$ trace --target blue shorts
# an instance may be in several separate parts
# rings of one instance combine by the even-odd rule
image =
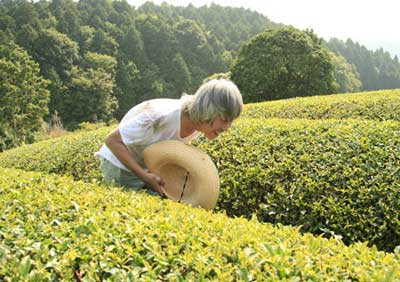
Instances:
[[[152,195],[160,195],[155,191],[146,187],[144,182],[135,174],[120,168],[114,165],[109,161],[103,158],[100,158],[100,166],[103,176],[104,182],[109,183],[114,183],[119,185],[129,190],[136,191],[144,191]]]

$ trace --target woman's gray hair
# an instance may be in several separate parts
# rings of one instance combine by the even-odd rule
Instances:
[[[232,121],[238,117],[242,111],[243,106],[243,102],[241,94],[237,86],[231,81],[224,79],[213,79],[201,85],[194,95],[183,95],[181,99],[183,99],[183,111],[188,114],[189,119],[194,122],[213,122],[219,115],[223,120]]]

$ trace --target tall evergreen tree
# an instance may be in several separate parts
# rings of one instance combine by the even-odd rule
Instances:
[[[40,76],[38,64],[34,62],[27,52],[13,42],[4,42],[0,47],[0,151],[26,143],[30,143],[34,141],[35,135],[42,126],[43,118],[48,112],[49,93],[47,89],[47,81]]]
[[[61,33],[66,34],[73,40],[77,40],[80,30],[81,23],[80,22],[80,17],[79,12],[74,1],[70,0],[52,0],[49,5],[49,8],[52,14],[56,17],[57,21],[56,29]]]
[[[119,120],[123,117],[128,110],[134,105],[139,102],[139,98],[142,94],[140,89],[138,89],[138,85],[140,85],[140,71],[134,62],[125,59],[121,59],[118,63],[116,73],[116,84],[114,90],[115,96],[118,102],[118,108],[115,113],[115,117]]]
[[[80,67],[73,67],[71,74],[71,80],[67,85],[68,89],[65,92],[65,100],[60,111],[64,123],[67,127],[74,128],[81,122],[85,121],[94,122],[107,122],[112,120],[114,112],[117,106],[116,100],[113,94],[115,75],[116,61],[113,57],[101,54],[88,52],[85,56]]]
[[[400,70],[400,66],[398,62],[395,58],[391,58],[390,54],[381,49],[374,52],[355,42],[350,39],[343,41],[334,38],[326,43],[327,47],[337,54],[343,56],[350,64],[354,65],[357,71],[360,75],[360,79],[363,86],[361,90],[370,90],[381,89],[396,88],[400,87],[400,78],[399,74]]]

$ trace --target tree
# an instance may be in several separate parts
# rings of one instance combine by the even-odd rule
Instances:
[[[35,43],[37,40],[39,36],[40,31],[29,24],[24,24],[26,25],[21,26],[17,33],[16,34],[16,43],[23,48],[30,54],[34,54]]]
[[[367,49],[366,47],[354,42],[350,39],[346,40],[346,42],[334,38],[325,44],[330,49],[338,55],[342,56],[352,65],[354,65],[359,75],[362,85],[362,90],[390,89],[400,87],[400,65],[396,57],[392,58],[389,53],[384,51],[382,48],[374,52]]]
[[[68,89],[64,92],[64,102],[60,111],[63,123],[69,128],[76,128],[79,123],[87,121],[90,122],[108,122],[112,120],[114,111],[117,107],[117,103],[113,93],[115,77],[116,60],[111,56],[88,52],[85,56],[80,67],[74,67],[71,71],[71,80],[67,85]]]
[[[123,60],[135,61],[144,66],[145,62],[144,44],[141,37],[140,32],[136,29],[135,25],[132,24],[127,30],[123,36],[119,48],[119,58]]]
[[[333,74],[334,68],[329,56],[328,50],[322,46],[322,42],[310,31],[304,32],[290,27],[276,30],[268,30],[254,37],[242,46],[236,59],[232,65],[231,70],[231,77],[241,90],[245,101],[248,102],[255,102],[301,96],[309,96],[332,93],[337,91]]]
[[[39,74],[39,68],[38,64],[34,62],[27,52],[13,42],[0,44],[0,151],[26,143],[30,143],[34,141],[35,135],[42,125],[44,115],[46,115],[48,111],[49,91],[46,89],[48,81],[42,78]]]
[[[13,18],[12,17],[2,13],[0,9],[0,30],[3,31],[7,31],[12,32],[15,28],[15,22]]]
[[[203,80],[203,83],[205,83],[211,80],[218,79],[223,79],[230,80],[231,78],[230,79],[231,73],[229,72],[225,73],[215,73],[212,75]]]
[[[118,51],[118,62],[116,72],[116,83],[114,92],[118,102],[118,108],[115,113],[115,116],[119,121],[127,111],[131,108],[141,95],[141,90],[136,87],[140,82],[140,71],[138,66],[146,66],[145,61],[146,57],[144,51],[144,45],[140,33],[136,28],[134,24],[128,27],[121,40]]]
[[[43,74],[46,78],[48,74],[53,68],[64,82],[69,79],[69,72],[74,64],[79,59],[79,47],[77,43],[71,40],[68,36],[53,29],[43,29],[39,34],[34,46],[34,50],[32,55],[36,62],[38,62],[40,66],[42,75]]]
[[[57,18],[57,30],[64,34],[68,34],[68,36],[74,40],[77,40],[79,34],[80,28],[81,22],[80,24],[79,12],[77,8],[75,3],[71,0],[52,0],[49,5],[49,10],[50,8],[52,14]]]
[[[231,52],[225,50],[225,51],[222,52],[220,60],[221,60],[222,68],[224,71],[225,69],[229,70],[230,66],[231,65],[233,61],[233,57]]]
[[[89,26],[85,25],[86,26],[81,26],[80,29],[77,41],[79,45],[79,51],[81,56],[82,56],[87,52],[89,51],[91,46],[92,46],[93,42],[94,35],[96,31],[95,30],[95,29]]]
[[[400,86],[400,65],[396,57],[392,59],[389,53],[380,48],[374,52],[374,61],[376,66],[379,70],[378,83],[378,89],[399,88]]]
[[[135,95],[135,99],[133,105],[143,101],[155,98],[170,97],[165,90],[166,84],[164,80],[159,75],[160,71],[157,65],[151,64],[145,68],[146,69],[141,70],[138,78],[138,82],[135,86],[136,91],[137,95]]]
[[[77,7],[80,13],[81,21],[84,25],[88,25],[93,27],[97,30],[98,29],[104,29],[104,27],[107,22],[110,15],[115,12],[111,1],[107,0],[81,0],[77,2]]]
[[[176,39],[178,43],[178,50],[186,64],[190,73],[192,82],[191,89],[192,90],[196,89],[201,83],[204,78],[215,71],[215,62],[218,57],[215,54],[212,47],[209,43],[206,31],[198,24],[195,21],[186,19],[181,19],[174,25]]]
[[[51,95],[49,109],[52,114],[56,111],[60,113],[63,104],[67,98],[64,95],[65,85],[71,78],[71,71],[75,63],[78,61],[79,57],[78,44],[70,39],[67,35],[61,33],[54,29],[44,29],[39,32],[36,39],[34,42],[31,53],[34,60],[39,63],[41,75],[51,81],[49,88]]]
[[[33,28],[38,29],[42,26],[37,12],[34,7],[34,4],[25,0],[21,0],[19,1],[1,1],[0,4],[5,8],[8,13],[14,20],[17,29],[27,24],[31,25]]]
[[[361,90],[362,84],[360,80],[360,76],[357,71],[355,66],[348,63],[345,58],[330,51],[329,53],[333,64],[335,69],[334,73],[335,79],[339,86],[338,92],[341,93],[356,92]]]
[[[147,60],[146,64],[155,64],[159,70],[160,75],[167,75],[171,68],[171,62],[173,61],[176,51],[173,32],[170,26],[157,16],[150,15],[146,16],[142,15],[136,20],[136,29],[140,32]],[[136,49],[141,48],[139,44]]]
[[[169,73],[169,80],[172,84],[174,89],[174,92],[172,96],[179,97],[185,92],[189,90],[191,85],[191,76],[188,68],[185,62],[185,61],[180,53],[177,53],[172,63],[172,67]]]
[[[109,20],[114,23],[121,27],[124,30],[128,28],[134,23],[133,16],[135,11],[133,7],[131,7],[127,1],[114,1],[113,0],[112,5],[114,9],[114,13],[109,17]]]
[[[118,48],[118,44],[114,38],[104,31],[100,29],[95,32],[90,50],[93,52],[97,53],[104,54],[111,56],[115,56],[117,53]]]
[[[115,113],[115,117],[119,120],[123,117],[130,108],[137,102],[140,95],[138,92],[137,86],[140,82],[140,72],[134,62],[126,60],[122,60],[118,62],[116,74],[116,86],[114,92],[118,102],[118,108]]]

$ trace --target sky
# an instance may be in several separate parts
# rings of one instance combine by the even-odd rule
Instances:
[[[393,56],[396,55],[400,58],[400,0],[305,0],[213,0],[153,0],[152,3],[159,4],[165,2],[175,6],[186,6],[190,3],[197,7],[214,3],[222,6],[241,7],[258,12],[268,17],[271,21],[293,26],[300,29],[312,28],[317,35],[327,40],[333,37],[343,40],[350,38],[371,50],[375,50],[381,47]],[[137,7],[147,1],[144,0],[127,0],[132,5]]]

